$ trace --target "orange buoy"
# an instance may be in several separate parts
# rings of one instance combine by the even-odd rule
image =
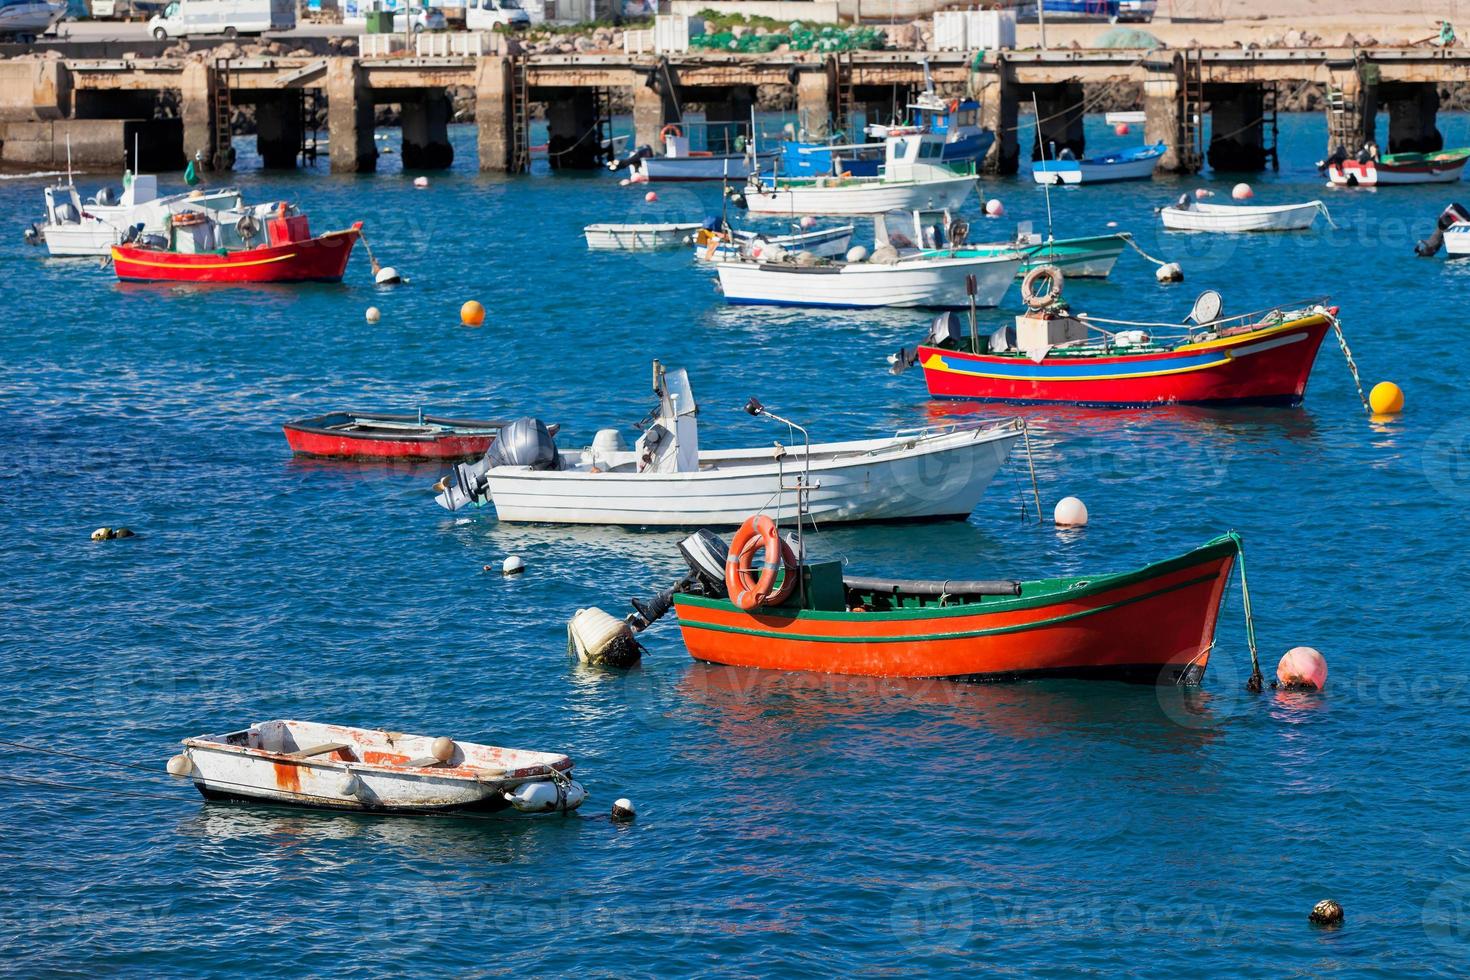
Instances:
[[[658,199],[658,194],[654,191],[651,190],[646,193],[644,198],[647,203],[655,203]]]
[[[471,299],[463,304],[460,311],[461,321],[465,326],[481,326],[485,317],[485,311],[481,303]]]
[[[1131,131],[1129,125],[1126,123],[1118,123],[1115,127],[1115,134],[1119,136],[1125,136],[1129,135]]]
[[[1327,664],[1322,654],[1314,648],[1299,646],[1291,649],[1282,657],[1277,669],[1277,680],[1282,687],[1289,690],[1320,690],[1324,688],[1328,672]]]

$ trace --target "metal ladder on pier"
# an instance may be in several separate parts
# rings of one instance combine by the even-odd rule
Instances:
[[[232,139],[232,108],[229,58],[215,58],[211,98],[213,142],[211,149],[211,168],[217,170],[231,169],[235,160]]]
[[[839,52],[833,55],[831,80],[833,119],[834,125],[842,129],[848,142],[859,142],[857,135],[853,131],[856,115],[856,106],[852,52]]]
[[[320,135],[318,120],[322,108],[325,104],[322,90],[318,88],[305,88],[300,90],[301,134],[301,145],[298,152],[301,165],[314,165],[319,155]]]
[[[595,158],[598,163],[604,163],[613,160],[616,154],[611,142],[612,128],[612,95],[610,87],[599,86],[592,89],[592,99],[594,119],[593,128],[593,137],[597,142],[598,150]]]
[[[527,58],[518,55],[508,59],[511,78],[511,116],[509,158],[509,172],[514,173],[524,173],[530,170],[530,144],[529,140],[530,114]]]
[[[1325,102],[1329,140],[1329,154],[1341,146],[1350,157],[1361,148],[1362,119],[1361,89],[1349,95],[1339,76],[1342,72],[1357,73],[1357,63],[1348,64],[1327,62],[1329,77]]]
[[[1279,141],[1278,109],[1279,95],[1279,83],[1272,81],[1264,84],[1262,92],[1262,145],[1263,159],[1269,159],[1273,171],[1279,171],[1278,145]]]
[[[1202,169],[1204,158],[1203,135],[1203,78],[1201,50],[1197,48],[1183,49],[1182,76],[1179,89],[1180,107],[1180,134],[1179,159],[1181,171],[1196,173]]]

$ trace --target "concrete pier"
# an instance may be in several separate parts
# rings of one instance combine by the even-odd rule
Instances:
[[[850,110],[883,120],[924,85],[925,69],[942,93],[974,93],[998,139],[986,168],[999,174],[1016,172],[1023,138],[1038,155],[1034,128],[1018,137],[1017,124],[1034,91],[1043,113],[1042,140],[1080,155],[1085,149],[1079,116],[1086,86],[1141,82],[1146,115],[1145,138],[1169,145],[1161,170],[1190,173],[1203,165],[1195,113],[1214,111],[1211,162],[1221,169],[1257,169],[1263,157],[1262,93],[1270,83],[1332,80],[1351,104],[1349,143],[1373,136],[1373,111],[1381,102],[1391,114],[1386,150],[1439,148],[1436,85],[1470,78],[1470,51],[1418,47],[1370,49],[1189,49],[1152,52],[1075,49],[969,52],[877,51],[838,56],[811,52],[752,55],[712,52],[662,56],[591,53],[419,57],[409,54],[363,58],[330,55],[238,58],[220,65],[198,58],[56,59],[0,60],[0,162],[23,165],[64,159],[68,132],[78,165],[114,170],[123,166],[125,133],[157,132],[159,152],[223,169],[233,165],[216,106],[255,103],[263,157],[269,166],[291,166],[301,148],[301,89],[316,88],[326,97],[332,172],[370,172],[378,162],[373,133],[375,103],[402,106],[405,165],[412,169],[441,168],[450,164],[448,87],[469,86],[476,92],[479,167],[505,172],[525,164],[527,146],[515,146],[529,102],[544,105],[562,166],[595,165],[596,153],[585,153],[605,93],[619,91],[632,103],[637,142],[655,145],[662,126],[679,119],[679,106],[702,106],[709,121],[744,125],[757,86],[785,88],[791,109],[804,114],[809,136],[821,136],[833,117],[846,127]],[[158,92],[177,93],[178,117],[170,120],[151,118]]]

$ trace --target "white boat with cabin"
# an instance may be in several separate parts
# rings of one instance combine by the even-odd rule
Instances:
[[[1274,205],[1224,205],[1198,201],[1186,193],[1173,205],[1159,209],[1163,225],[1167,230],[1227,233],[1296,231],[1310,229],[1319,215],[1325,215],[1331,220],[1324,203],[1319,200],[1298,204]]]
[[[859,441],[709,451],[699,448],[695,401],[684,369],[667,370],[654,361],[654,389],[660,402],[630,451],[616,428],[600,430],[587,450],[560,452],[541,422],[523,418],[505,429],[482,461],[458,466],[436,486],[438,504],[450,510],[493,502],[500,521],[639,526],[736,526],[757,512],[784,520],[797,516],[796,481],[803,481],[804,514],[817,523],[965,518],[971,514],[1023,430],[1019,420],[939,430],[923,429]]]
[[[744,204],[752,214],[787,215],[873,215],[895,210],[937,209],[957,210],[977,185],[974,175],[957,173],[942,162],[946,138],[917,127],[891,128],[885,141],[885,161],[878,177],[828,176],[765,179],[753,175],[743,193]]]
[[[0,0],[0,35],[26,44],[48,31],[64,18],[67,12],[67,3],[56,0]]]
[[[72,181],[44,188],[46,221],[27,230],[27,239],[39,244],[43,240],[51,256],[107,256],[114,245],[121,244],[129,235],[166,233],[173,214],[188,210],[226,211],[243,207],[243,199],[237,189],[197,190],[159,197],[156,175],[125,173],[120,194],[104,187],[84,202]]]
[[[746,137],[741,135],[727,141],[732,152],[718,152],[692,149],[690,137],[685,135],[679,123],[664,126],[660,134],[661,153],[642,155],[634,165],[634,172],[644,180],[651,182],[674,181],[744,181],[776,157],[776,152],[756,153],[746,143]],[[719,127],[724,131],[730,124],[705,124],[710,128]]]
[[[566,812],[576,809],[587,797],[582,786],[571,779],[574,762],[565,755],[498,747],[456,740],[294,720],[272,720],[232,732],[185,739],[183,752],[169,760],[169,773],[190,779],[205,799],[259,802],[330,809],[392,813],[495,812],[510,809],[529,813]]]

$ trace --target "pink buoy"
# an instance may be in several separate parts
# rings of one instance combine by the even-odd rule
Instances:
[[[657,201],[658,197],[657,193],[653,191],[650,191],[645,194],[644,200],[648,203],[653,203]]]
[[[1125,136],[1129,135],[1131,131],[1129,125],[1126,123],[1118,123],[1115,127],[1115,134],[1119,136]]]
[[[1254,197],[1254,193],[1249,184],[1243,183],[1239,183],[1232,189],[1232,197],[1236,200],[1247,200]]]
[[[1277,678],[1280,685],[1286,689],[1305,690],[1323,690],[1329,669],[1322,654],[1314,648],[1302,646],[1290,649],[1282,658],[1277,669]]]
[[[985,205],[985,214],[990,217],[1001,217],[1005,215],[1005,209],[1002,202],[998,199],[989,199]]]
[[[800,220],[800,227],[803,229],[810,229],[814,227],[816,223],[816,219],[812,216],[808,215],[802,217]]]
[[[414,179],[413,184],[414,188],[427,188],[429,185],[429,181],[427,177],[423,176],[419,176]]]
[[[645,183],[648,181],[648,177],[640,171],[633,174],[630,179],[631,183]]]
[[[1214,197],[1214,192],[1204,188],[1200,188],[1196,190],[1195,195],[1196,199],[1203,200]]]

